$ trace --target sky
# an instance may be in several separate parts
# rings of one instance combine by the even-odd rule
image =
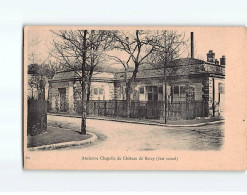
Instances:
[[[194,57],[199,59],[206,60],[206,55],[210,49],[216,53],[215,58],[219,60],[223,56],[221,55],[226,55],[225,50],[226,38],[226,34],[223,28],[217,28],[211,27],[207,28],[203,27],[192,27],[182,28],[177,27],[173,28],[169,27],[168,29],[175,29],[179,33],[185,33],[185,39],[188,39],[188,44],[190,44],[190,32],[194,32]],[[28,31],[28,43],[35,39],[38,39],[39,44],[29,46],[29,53],[35,52],[40,58],[45,58],[49,55],[49,51],[52,47],[52,40],[56,37],[50,30],[46,28],[47,29],[32,29]],[[181,57],[186,57],[190,56],[190,45],[186,50]],[[119,68],[119,65],[114,65]]]

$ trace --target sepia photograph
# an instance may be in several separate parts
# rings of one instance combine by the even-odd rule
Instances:
[[[136,0],[117,1],[113,0],[62,0],[44,0],[37,2],[29,0],[0,0],[1,31],[0,42],[1,68],[0,135],[0,192],[59,192],[108,193],[139,192],[143,193],[182,192],[238,192],[247,191],[247,60],[246,56],[247,46],[246,10],[247,0],[209,0],[205,1],[187,0],[154,0],[150,1]]]
[[[24,43],[25,53],[24,58],[25,62],[24,69],[25,78],[24,83],[24,98],[26,122],[26,131],[24,135],[24,150],[37,156],[52,153],[59,154],[64,152],[68,154],[78,152],[82,161],[140,161],[178,161],[178,156],[150,155],[166,151],[195,152],[219,152],[224,148],[225,142],[225,70],[228,65],[227,31],[221,28],[152,27],[148,28],[132,27],[112,28],[92,27],[88,28],[78,27],[64,27],[48,26],[44,27],[26,26],[25,30]],[[25,154],[24,160],[30,160],[30,156]],[[135,153],[144,155],[131,155]],[[105,156],[105,152],[111,154]]]

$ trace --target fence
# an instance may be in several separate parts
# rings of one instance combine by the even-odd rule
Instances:
[[[193,119],[197,117],[204,117],[208,116],[208,103],[203,101],[194,101],[192,102],[183,102],[169,103],[167,107],[167,114],[168,118],[173,119]],[[115,100],[105,101],[97,100],[95,101],[91,99],[88,103],[87,114],[90,116],[101,116],[126,117],[127,103],[125,100]],[[164,101],[131,101],[130,111],[130,118],[136,118],[143,119],[141,118],[155,119],[159,119],[163,117],[164,113]],[[81,105],[81,101],[75,102],[76,106],[76,112],[81,114],[82,112]]]

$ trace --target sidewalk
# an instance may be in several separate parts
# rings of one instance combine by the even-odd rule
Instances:
[[[207,125],[221,123],[225,122],[223,121],[225,120],[221,117],[212,117],[202,118],[191,120],[176,120],[170,121],[168,119],[168,123],[166,125],[163,120],[145,119],[139,119],[119,117],[97,116],[87,116],[87,119],[105,120],[110,121],[122,122],[129,123],[141,124],[148,125],[166,126],[168,127],[193,127]],[[48,115],[51,115],[69,117],[79,118],[82,116],[78,115],[73,115],[57,113],[48,113]]]

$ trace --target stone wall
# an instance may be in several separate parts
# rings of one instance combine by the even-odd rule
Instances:
[[[222,99],[220,103],[219,100],[219,85],[220,83],[224,85],[224,79],[218,78],[208,77],[203,79],[203,100],[208,103],[208,115],[210,116],[214,116],[212,115],[218,116],[220,115],[220,111],[219,108],[220,104],[223,104],[224,100],[224,99]],[[224,98],[223,94],[222,97],[222,98]]]

